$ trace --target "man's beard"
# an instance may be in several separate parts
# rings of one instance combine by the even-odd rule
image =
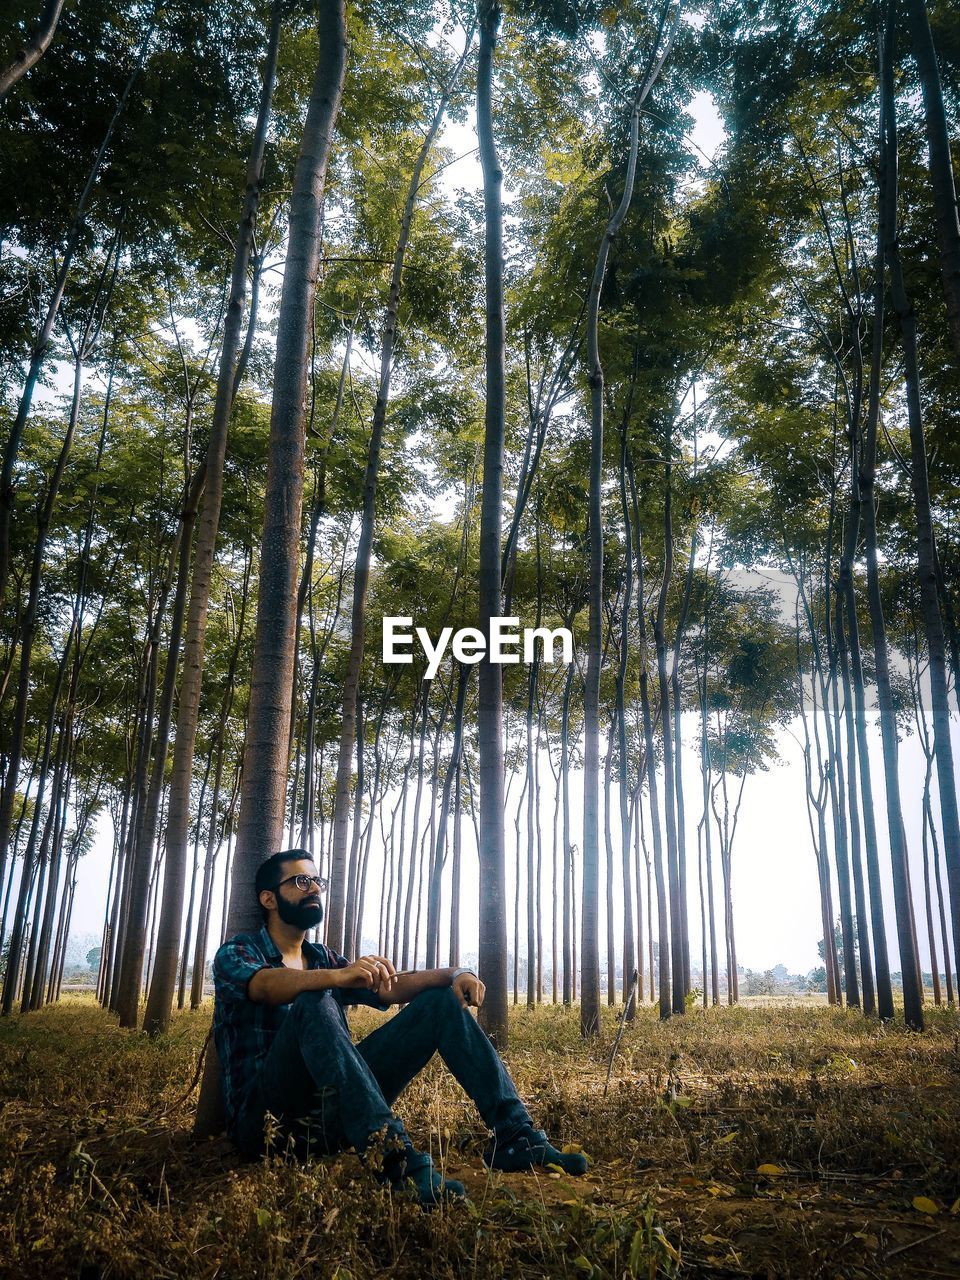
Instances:
[[[291,903],[287,901],[278,893],[276,897],[278,915],[283,922],[293,927],[307,931],[318,926],[323,921],[323,908],[319,900],[312,902]]]

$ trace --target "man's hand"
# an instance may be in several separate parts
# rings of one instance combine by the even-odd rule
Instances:
[[[338,975],[339,985],[346,988],[368,988],[383,997],[389,994],[397,975],[395,967],[391,961],[385,957],[377,955],[370,955],[359,958],[351,964],[336,971]]]
[[[452,982],[452,987],[463,1005],[479,1008],[483,1001],[485,993],[485,987],[478,977],[472,973],[462,973]]]

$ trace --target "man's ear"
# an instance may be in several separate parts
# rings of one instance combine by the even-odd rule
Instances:
[[[267,910],[276,910],[277,906],[277,899],[274,891],[266,889],[260,891],[258,898],[262,907]]]

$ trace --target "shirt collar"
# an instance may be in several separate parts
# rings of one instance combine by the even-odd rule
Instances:
[[[265,923],[260,929],[259,938],[264,954],[269,960],[282,963],[282,958],[279,949],[269,933]]]

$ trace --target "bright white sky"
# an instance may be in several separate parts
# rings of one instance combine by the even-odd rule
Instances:
[[[802,754],[792,733],[784,733],[779,742],[780,762],[747,782],[734,855],[733,889],[738,955],[743,966],[761,971],[783,962],[791,972],[805,972],[820,963],[816,944],[822,933],[816,872],[805,805]],[[112,834],[108,822],[102,823],[94,849],[80,866],[72,932],[86,946],[100,942]],[[700,938],[696,864],[696,826],[700,816],[700,777],[696,744],[698,728],[693,721],[684,727],[689,749],[683,754],[687,812],[692,959],[699,966]],[[915,892],[923,892],[920,857],[922,754],[915,736],[905,740],[901,749],[902,789]],[[472,123],[447,128],[443,142],[463,157],[445,171],[442,180],[446,190],[479,189],[480,179]],[[710,96],[701,92],[689,106],[695,122],[689,141],[693,155],[703,167],[724,142],[723,126]],[[541,771],[545,882],[549,883],[553,804],[552,776],[545,761]],[[883,866],[888,866],[879,733],[873,732],[871,754]],[[475,904],[477,879],[472,823],[464,818],[463,903]],[[518,777],[511,788],[507,814],[508,885],[513,883],[515,805],[523,782]],[[899,968],[890,876],[885,873],[888,942],[893,970]],[[582,848],[582,777],[573,776],[573,841]],[[465,909],[463,925],[463,952],[476,950],[477,923]],[[917,922],[923,966],[929,967],[922,899],[916,898]],[[376,934],[376,902],[367,916],[366,937]],[[781,577],[780,585],[792,615],[793,588]],[[371,886],[381,883],[376,865],[371,868]],[[549,921],[549,899],[544,900],[544,923]],[[374,836],[374,853],[379,849],[379,834]],[[214,893],[219,902],[222,877]]]

